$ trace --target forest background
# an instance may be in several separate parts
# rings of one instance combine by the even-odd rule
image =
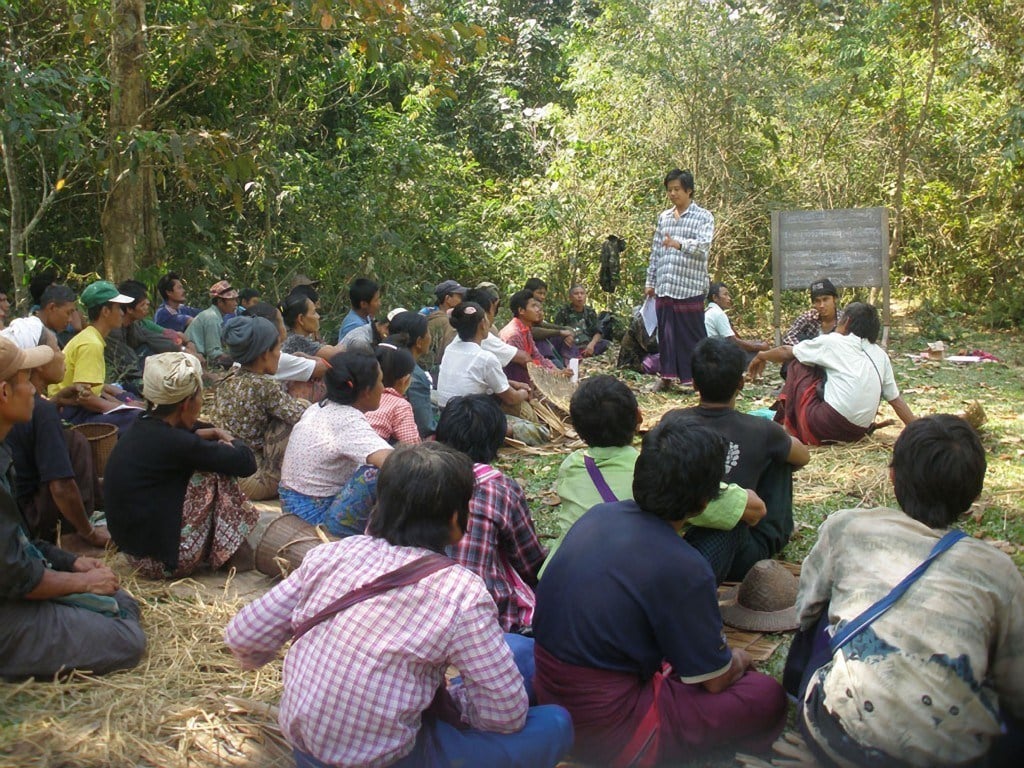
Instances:
[[[557,295],[582,280],[596,301],[599,244],[613,232],[628,241],[617,308],[622,311],[640,295],[655,215],[667,205],[660,182],[669,168],[690,168],[696,177],[696,200],[717,217],[710,269],[752,308],[771,297],[771,210],[884,206],[889,209],[893,291],[933,313],[968,312],[1001,327],[1024,322],[1022,198],[1024,183],[1024,0],[417,0],[253,0],[0,0],[6,40],[0,59],[4,191],[1,227],[9,251],[0,278],[23,298],[28,272],[50,265],[76,279],[138,277],[152,284],[168,268],[186,275],[193,303],[203,304],[204,287],[223,277],[277,296],[297,270],[323,280],[325,311],[340,314],[351,278],[368,274],[383,282],[386,306],[421,306],[439,279],[493,280],[506,291],[533,273],[545,277]]]

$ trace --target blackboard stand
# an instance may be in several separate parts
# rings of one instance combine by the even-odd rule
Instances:
[[[776,345],[781,344],[781,295],[784,290],[807,290],[816,279],[828,278],[838,287],[861,287],[880,288],[882,292],[883,331],[880,345],[887,347],[891,322],[890,302],[888,212],[886,208],[865,208],[810,211],[772,211],[772,252],[774,331]]]

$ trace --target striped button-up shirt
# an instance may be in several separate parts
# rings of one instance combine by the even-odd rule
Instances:
[[[429,706],[450,664],[460,671],[464,684],[451,690],[465,722],[475,729],[500,733],[517,732],[525,722],[528,706],[525,686],[498,624],[496,607],[480,577],[455,564],[417,582],[367,599],[316,625],[292,645],[285,658],[279,722],[289,744],[325,763],[368,768],[389,765],[412,751],[421,723],[421,713]],[[225,640],[244,667],[253,668],[272,660],[297,626],[343,595],[427,553],[422,548],[398,547],[371,536],[356,536],[312,549],[294,574],[238,613],[226,630]]]
[[[688,208],[680,215],[673,206],[659,215],[653,238],[649,267],[646,278],[646,287],[654,289],[656,296],[685,299],[706,295],[709,286],[708,257],[714,229],[714,218],[709,211],[691,202]],[[662,245],[666,235],[681,243],[681,248]]]

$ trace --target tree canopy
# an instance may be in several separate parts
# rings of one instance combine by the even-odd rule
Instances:
[[[1015,289],[1021,276],[1024,102],[1022,0],[950,3],[943,0],[761,0],[437,0],[407,5],[400,0],[258,0],[250,3],[123,0],[0,0],[8,44],[0,56],[4,186],[2,223],[9,254],[5,279],[21,287],[32,267],[52,262],[63,273],[149,280],[171,267],[201,286],[224,276],[274,295],[297,270],[325,280],[328,310],[344,302],[344,285],[362,273],[382,281],[390,304],[415,303],[440,279],[491,280],[506,288],[538,273],[559,293],[580,279],[596,290],[599,244],[613,232],[630,243],[623,262],[623,303],[639,294],[654,217],[665,204],[660,179],[674,165],[694,171],[698,201],[717,216],[712,274],[762,294],[770,289],[770,212],[777,209],[887,206],[890,212],[894,288],[952,308],[984,309],[993,323],[1021,323],[1024,301]]]

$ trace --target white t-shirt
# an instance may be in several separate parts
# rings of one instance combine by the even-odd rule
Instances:
[[[705,313],[705,326],[708,338],[729,338],[735,336],[728,317],[722,308],[716,302],[710,302],[706,308]]]
[[[849,421],[861,428],[872,425],[882,396],[887,402],[896,399],[899,394],[890,360],[883,349],[852,334],[845,335],[831,333],[793,345],[793,353],[799,362],[824,368],[828,374],[824,389],[824,400]]]
[[[316,361],[309,358],[300,357],[287,353],[281,352],[277,373],[273,377],[279,381],[295,381],[304,382],[310,380],[315,370]]]
[[[334,496],[371,454],[392,447],[377,434],[362,412],[351,406],[325,401],[323,406],[315,404],[306,409],[298,423],[292,428],[282,466],[281,485],[294,491],[316,497]]]
[[[503,368],[511,362],[518,351],[518,348],[504,342],[492,329],[485,338],[480,343],[481,348],[492,354],[498,359],[499,365]]]
[[[440,365],[437,388],[439,404],[443,406],[450,399],[456,396],[478,394],[499,394],[509,389],[509,383],[496,356],[484,350],[479,344],[455,339],[446,349]]]

